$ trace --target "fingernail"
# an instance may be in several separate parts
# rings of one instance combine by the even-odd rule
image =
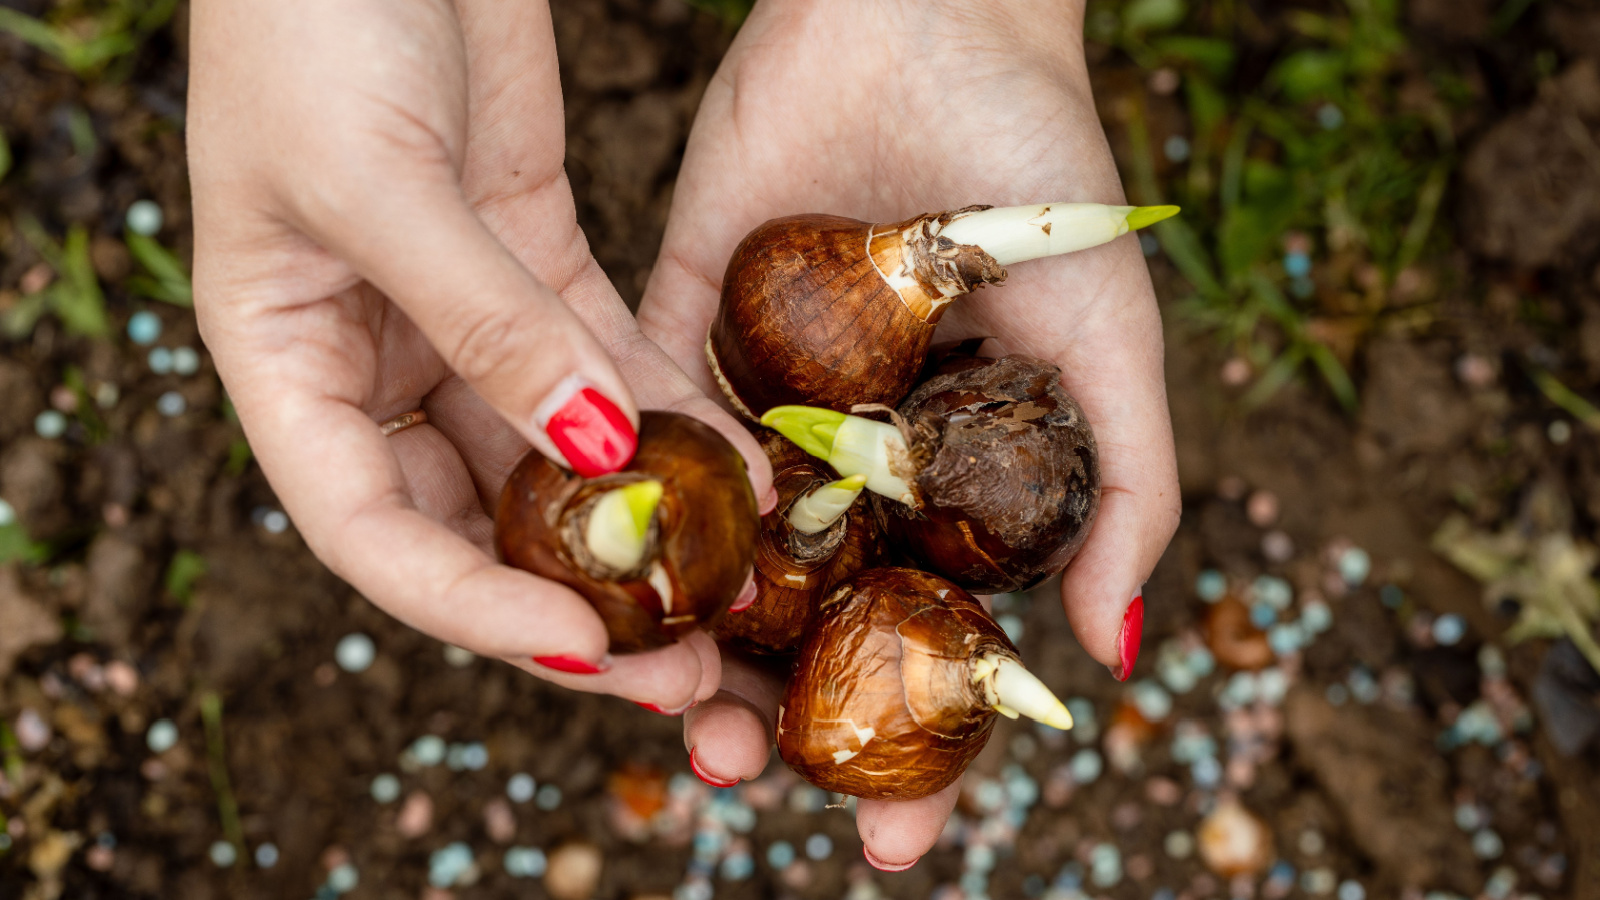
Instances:
[[[698,778],[708,785],[719,788],[729,788],[739,783],[741,779],[737,778],[726,782],[718,780],[706,773],[700,766],[696,757],[696,750],[691,748],[689,758],[691,769]]]
[[[617,471],[627,464],[637,448],[637,433],[625,414],[610,400],[579,376],[574,375],[562,380],[540,405],[535,419],[576,473],[584,477],[592,477]]]
[[[1142,632],[1144,607],[1142,594],[1135,596],[1125,612],[1123,624],[1118,638],[1119,664],[1111,673],[1120,681],[1125,681],[1130,677],[1139,654]]]
[[[921,859],[919,857],[903,864],[890,864],[876,858],[869,849],[863,846],[863,853],[867,862],[877,870],[889,873],[903,872],[916,864]]]
[[[760,514],[764,516],[771,513],[776,509],[778,502],[778,494],[775,487],[769,487],[769,489],[762,499],[759,511]]]
[[[542,666],[566,673],[587,675],[601,673],[610,667],[610,658],[608,654],[597,664],[571,656],[540,656],[532,657],[533,661]]]
[[[694,700],[679,708],[673,710],[665,709],[657,704],[646,702],[632,701],[638,706],[654,713],[666,716],[680,716],[699,702]]]
[[[744,610],[753,605],[757,598],[758,592],[754,580],[754,570],[746,579],[745,586],[729,609],[730,613],[736,613]]]

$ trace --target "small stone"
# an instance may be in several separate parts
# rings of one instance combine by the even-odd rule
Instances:
[[[513,803],[526,803],[534,798],[537,786],[532,776],[526,773],[516,773],[508,780],[506,788],[506,795]]]
[[[138,235],[152,237],[161,230],[164,220],[164,215],[160,206],[152,200],[142,199],[131,203],[125,215],[125,224],[128,230]]]
[[[1172,135],[1167,138],[1163,145],[1163,153],[1170,162],[1181,163],[1189,158],[1191,150],[1190,143],[1187,138],[1181,135]]]
[[[340,668],[351,673],[359,673],[368,669],[373,663],[376,657],[376,648],[371,638],[362,633],[351,633],[340,639],[335,649],[335,659]]]
[[[1223,773],[1223,767],[1216,757],[1208,756],[1196,760],[1191,766],[1191,776],[1197,786],[1207,790],[1215,788],[1221,781]]]
[[[1175,806],[1182,798],[1182,790],[1178,783],[1169,778],[1161,777],[1153,777],[1146,782],[1146,797],[1153,803],[1160,806]]]
[[[20,747],[27,752],[36,752],[46,748],[53,736],[53,731],[40,714],[31,708],[24,708],[14,722],[14,734]]]
[[[1301,877],[1301,887],[1306,893],[1316,896],[1321,896],[1331,893],[1335,888],[1337,881],[1335,874],[1328,868],[1318,868],[1303,873]]]
[[[65,385],[57,385],[49,392],[49,400],[52,407],[68,415],[76,412],[79,402],[78,394],[71,388]]]
[[[153,344],[160,338],[163,328],[163,321],[153,312],[141,310],[130,316],[126,329],[129,339],[137,345],[146,346]]]
[[[130,697],[137,691],[140,681],[139,673],[132,665],[120,660],[113,660],[104,667],[104,676],[107,686],[115,693],[123,697]]]
[[[389,773],[384,773],[376,776],[370,784],[370,794],[375,801],[381,804],[391,803],[399,798],[402,788],[398,777]]]
[[[471,848],[463,842],[454,842],[433,852],[429,859],[429,884],[437,888],[446,888],[475,880],[476,863]]]
[[[1280,503],[1275,494],[1264,489],[1259,489],[1251,493],[1246,503],[1246,514],[1249,521],[1258,528],[1267,529],[1277,522],[1280,512]]]
[[[330,870],[326,884],[339,894],[347,893],[355,888],[359,882],[359,873],[355,866],[349,863],[344,863]]]
[[[1069,762],[1068,767],[1073,782],[1079,785],[1085,785],[1094,782],[1102,773],[1104,765],[1100,753],[1091,748],[1085,748],[1078,751]]]
[[[1345,880],[1339,884],[1336,895],[1338,900],[1366,900],[1366,890],[1359,882],[1352,880]]]
[[[1326,103],[1317,110],[1317,118],[1320,125],[1326,130],[1332,131],[1341,127],[1344,122],[1344,114],[1339,107],[1331,103]]]
[[[36,294],[48,288],[55,279],[55,273],[48,263],[41,262],[24,271],[17,285],[24,295]]]
[[[443,652],[446,663],[455,668],[464,668],[471,665],[477,659],[477,655],[471,651],[452,645],[445,644]]]
[[[15,508],[4,499],[0,499],[0,528],[7,527],[16,523]]]
[[[598,846],[585,842],[567,843],[549,854],[544,880],[545,890],[556,900],[590,900],[598,886],[603,868],[603,855]]]
[[[1219,570],[1207,569],[1199,573],[1196,580],[1195,589],[1198,596],[1205,602],[1213,603],[1221,599],[1227,593],[1227,579]]]
[[[209,856],[214,865],[220,868],[231,867],[237,860],[237,850],[232,844],[224,840],[219,840],[210,845]]]
[[[93,396],[96,404],[102,409],[108,410],[114,407],[120,399],[120,388],[113,382],[100,382],[94,387]]]
[[[1483,828],[1473,835],[1472,842],[1472,848],[1475,855],[1484,860],[1492,860],[1497,858],[1503,853],[1504,847],[1503,841],[1497,833],[1491,829]]]
[[[1497,377],[1493,363],[1485,357],[1469,353],[1458,358],[1455,365],[1455,374],[1460,381],[1467,386],[1476,389],[1482,389],[1491,386]]]
[[[460,758],[462,768],[468,771],[480,771],[488,765],[489,755],[486,745],[481,742],[471,742],[462,746]]]
[[[768,864],[775,870],[781,870],[785,868],[796,859],[796,851],[792,844],[787,841],[780,840],[774,842],[768,846],[766,857]]]
[[[153,374],[162,375],[171,373],[173,366],[173,359],[171,350],[164,347],[154,347],[147,355],[147,363]]]
[[[447,744],[440,736],[429,734],[417,738],[406,751],[407,755],[422,767],[429,767],[437,765],[444,761],[447,751]]]
[[[547,858],[543,851],[537,848],[522,846],[508,848],[503,858],[503,867],[507,874],[513,877],[523,877],[534,878],[541,877],[547,870]]]
[[[1219,371],[1219,379],[1223,385],[1232,388],[1240,387],[1248,383],[1253,373],[1253,368],[1247,360],[1237,356],[1233,356],[1226,360]]]
[[[179,736],[178,728],[172,720],[165,718],[158,720],[151,725],[147,731],[146,739],[148,748],[154,753],[160,754],[170,749],[177,743]]]
[[[35,417],[34,424],[35,431],[40,437],[50,440],[60,438],[66,431],[68,420],[59,410],[48,409],[41,412]]]
[[[171,359],[171,369],[173,373],[182,376],[192,376],[198,372],[200,361],[197,351],[190,347],[184,346],[173,349]]]
[[[1176,830],[1167,834],[1163,842],[1163,849],[1169,857],[1178,860],[1188,859],[1195,851],[1195,839],[1188,831]]]
[[[404,838],[417,838],[431,830],[434,805],[430,796],[425,792],[418,790],[407,796],[396,819],[396,829]]]
[[[1466,623],[1460,616],[1452,613],[1448,613],[1438,617],[1432,624],[1432,635],[1435,642],[1441,646],[1455,646],[1466,634]]]
[[[1268,561],[1279,564],[1287,563],[1294,557],[1295,547],[1292,538],[1286,533],[1280,530],[1272,530],[1263,535],[1261,546],[1262,554]]]
[[[157,409],[164,416],[171,418],[183,415],[188,410],[188,403],[184,395],[176,391],[169,391],[162,394],[157,401]]]
[[[279,860],[280,854],[275,844],[268,842],[258,846],[253,854],[257,867],[264,869],[269,869],[275,866]]]
[[[1202,860],[1211,871],[1225,878],[1257,874],[1265,870],[1273,858],[1272,835],[1264,823],[1231,796],[1223,796],[1204,819],[1198,830],[1198,846]]]
[[[1326,848],[1326,840],[1320,831],[1313,829],[1305,829],[1299,836],[1297,843],[1301,852],[1307,856],[1319,856]]]
[[[1306,636],[1297,624],[1276,624],[1267,630],[1267,637],[1269,646],[1276,655],[1281,657],[1289,656],[1301,650],[1307,644]]]
[[[1252,583],[1251,596],[1254,601],[1267,604],[1277,611],[1286,611],[1293,602],[1294,594],[1293,587],[1285,579],[1271,575],[1261,575]]]
[[[497,797],[491,799],[484,805],[483,812],[486,833],[495,843],[508,844],[516,835],[516,819],[510,804],[505,798]]]
[[[1134,705],[1146,720],[1153,723],[1165,720],[1172,713],[1173,703],[1171,695],[1154,680],[1142,680],[1131,686],[1130,691]]]
[[[541,811],[549,812],[559,808],[562,800],[562,791],[558,786],[551,784],[546,784],[539,787],[535,795],[534,804]]]
[[[1343,581],[1352,587],[1360,586],[1366,580],[1371,570],[1371,560],[1369,554],[1364,550],[1358,547],[1351,547],[1344,551],[1339,557],[1337,566],[1339,574]]]

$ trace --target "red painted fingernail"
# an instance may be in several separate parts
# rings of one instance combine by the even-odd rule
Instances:
[[[754,572],[752,571],[739,595],[730,607],[729,612],[736,613],[749,608],[757,600],[758,592],[754,580]]]
[[[876,869],[889,873],[903,872],[916,864],[921,859],[919,857],[903,864],[889,864],[877,858],[863,845],[863,853],[866,861]]]
[[[647,702],[632,701],[638,706],[652,712],[666,716],[680,716],[693,706],[697,705],[698,701],[692,701],[688,704],[676,710],[668,710],[656,704]]]
[[[775,487],[769,487],[769,489],[762,499],[759,511],[760,514],[764,516],[771,513],[776,509],[778,502],[778,494]]]
[[[691,769],[698,778],[708,785],[719,788],[729,788],[738,784],[741,779],[737,778],[727,782],[720,781],[707,774],[700,766],[696,757],[695,750],[691,748],[689,758]]]
[[[600,673],[609,667],[608,661],[604,660],[598,665],[584,660],[569,656],[544,656],[532,658],[534,662],[542,666],[566,673],[587,675]]]
[[[609,399],[576,376],[568,376],[541,405],[541,410],[554,406],[554,411],[541,419],[540,425],[577,474],[592,477],[617,471],[628,463],[637,448],[637,433],[625,414]]]
[[[1144,609],[1142,595],[1136,595],[1126,610],[1118,641],[1120,664],[1112,673],[1120,681],[1125,681],[1130,677],[1139,654],[1142,632]]]

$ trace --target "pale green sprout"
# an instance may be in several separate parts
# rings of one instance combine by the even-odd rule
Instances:
[[[642,561],[653,516],[663,493],[663,486],[659,481],[643,480],[610,491],[600,497],[591,509],[585,529],[585,545],[595,558],[612,569],[625,572],[636,569]]]

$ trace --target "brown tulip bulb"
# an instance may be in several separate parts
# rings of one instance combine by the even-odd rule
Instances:
[[[908,800],[928,796],[951,784],[986,744],[997,712],[1013,717],[1022,713],[1059,729],[1071,727],[1071,715],[1047,687],[1023,667],[1016,648],[974,597],[942,578],[907,568],[883,568],[860,572],[830,593],[802,648],[778,712],[775,737],[782,760],[809,782],[824,789],[866,799]]]
[[[775,405],[812,405],[844,412],[861,403],[897,404],[915,383],[938,321],[951,301],[983,285],[1001,283],[1012,263],[1092,247],[1176,213],[1176,207],[1118,207],[1081,203],[1055,203],[998,209],[977,205],[879,226],[840,216],[806,214],[771,220],[750,232],[735,251],[724,276],[720,307],[707,335],[706,362],[734,408],[753,420]]]
[[[776,432],[759,428],[755,433],[773,468],[773,483],[780,499],[774,511],[763,517],[757,542],[755,578],[757,597],[750,606],[723,618],[711,635],[744,651],[760,654],[785,654],[797,651],[829,588],[858,571],[887,563],[887,548],[866,497],[861,495],[865,479],[858,476],[836,481],[831,471]]]
[[[1095,438],[1080,406],[1061,387],[1057,367],[1023,355],[993,359],[951,354],[899,405],[897,425],[806,407],[783,407],[769,411],[764,421],[844,474],[866,474],[879,518],[892,544],[926,570],[944,576],[969,591],[992,593],[1024,590],[1065,569],[1086,540],[1099,504],[1101,486]]]
[[[585,479],[530,451],[517,465],[502,491],[495,520],[495,542],[502,561],[569,586],[591,602],[607,625],[612,653],[637,652],[667,645],[696,628],[714,626],[738,596],[753,563],[760,519],[742,456],[723,436],[701,421],[672,412],[641,412],[638,448],[631,462],[621,472]]]

